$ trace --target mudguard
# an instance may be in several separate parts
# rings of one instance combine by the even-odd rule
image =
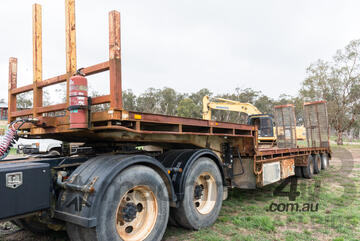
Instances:
[[[84,190],[76,191],[70,188],[63,191],[59,195],[54,213],[55,218],[89,228],[97,226],[97,222],[96,218],[99,211],[100,203],[105,192],[112,181],[120,172],[126,168],[136,164],[139,164],[151,167],[158,172],[163,179],[167,186],[171,203],[176,203],[176,196],[173,188],[171,184],[171,179],[163,165],[158,161],[151,157],[143,155],[106,155],[92,158],[78,167],[71,175],[66,182],[71,185],[75,185],[84,187]]]
[[[172,150],[167,152],[158,158],[161,163],[167,168],[172,171],[170,175],[177,196],[177,200],[180,201],[183,199],[185,187],[185,182],[188,172],[191,168],[192,164],[198,159],[202,157],[207,157],[213,160],[218,166],[221,173],[224,186],[225,184],[225,179],[223,167],[222,163],[218,156],[212,151],[208,149],[183,149],[179,150]]]

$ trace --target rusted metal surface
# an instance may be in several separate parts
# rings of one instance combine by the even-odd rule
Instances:
[[[107,61],[102,63],[87,67],[83,69],[83,73],[87,75],[91,75],[103,72],[109,70],[109,62]],[[61,75],[44,80],[38,83],[37,82],[37,87],[40,88],[61,83],[66,81],[68,75],[66,74],[62,74],[64,75]],[[11,90],[11,94],[14,95],[26,92],[33,90],[33,84],[29,84],[31,85],[28,85],[16,88],[16,84]],[[10,58],[13,59],[17,59],[15,58]]]
[[[103,72],[109,70],[109,61],[105,61],[105,62],[100,63],[83,69],[82,71],[86,76],[91,75]]]
[[[306,147],[298,148],[278,148],[274,147],[276,148],[261,149],[257,151],[257,155],[262,156],[276,154],[292,153],[297,152],[299,153],[309,151],[321,151],[328,150],[328,148],[310,148]]]
[[[92,97],[92,101],[91,99],[93,105],[101,104],[105,103],[109,103],[110,101],[110,95],[104,95],[106,96]]]
[[[66,42],[66,71],[67,75],[66,86],[66,101],[68,107],[69,105],[69,80],[71,76],[75,73],[77,69],[76,56],[76,35],[75,12],[75,0],[65,0],[65,20]]]
[[[43,81],[38,84],[38,87],[44,87],[60,83],[65,82],[67,79],[68,74],[67,76],[67,74],[63,74],[63,75],[58,76],[48,79],[47,79]]]
[[[37,111],[39,107],[42,107],[43,99],[42,101],[43,95],[42,88],[39,88],[38,85],[42,80],[42,18],[41,5],[35,3],[33,6],[33,113],[33,117],[38,117]]]
[[[149,141],[153,139],[149,136],[160,135],[168,136],[174,134],[174,142],[178,141],[182,143],[182,138],[176,137],[182,135],[188,135],[230,137],[243,137],[242,144],[242,154],[254,149],[253,146],[256,132],[256,128],[252,126],[196,119],[128,111],[122,110],[121,69],[120,15],[116,10],[109,13],[109,61],[104,62],[85,68],[83,72],[88,75],[110,70],[110,95],[99,96],[92,99],[92,103],[95,105],[106,103],[110,103],[110,109],[107,111],[91,113],[91,128],[81,132],[81,138],[77,138],[73,130],[69,130],[69,120],[68,116],[52,117],[45,115],[50,112],[66,111],[68,103],[46,106],[37,106],[34,109],[15,111],[10,112],[13,117],[19,117],[32,115],[38,115],[39,122],[37,126],[32,126],[28,124],[23,126],[23,130],[31,137],[38,137],[45,136],[64,140],[71,139],[81,139],[86,138],[96,140],[100,140],[98,137],[105,139],[103,135],[98,134],[104,132],[108,136],[109,131],[122,132],[115,139],[122,142],[125,133],[133,133],[143,137],[137,137],[131,141],[137,141],[146,139]],[[34,68],[34,77],[37,73],[36,83],[24,87],[16,88],[16,85],[11,86],[10,90],[13,96],[35,88],[39,90],[44,87],[66,81],[76,70],[75,11],[74,0],[65,0],[66,18],[66,74],[41,81],[41,68]],[[34,56],[40,56],[41,48],[40,44],[34,51]],[[34,26],[39,26],[39,9],[34,16],[37,16]],[[41,61],[36,60],[33,65],[41,66]],[[159,141],[163,142],[170,141],[161,137]],[[39,35],[41,29],[33,35]],[[70,137],[67,133],[72,133]],[[114,141],[114,137],[109,139]],[[208,142],[205,146],[209,146]]]
[[[211,125],[209,121],[199,120],[179,117],[173,117],[168,120],[163,116],[158,116],[165,122],[154,121],[157,115],[149,114],[153,117],[146,120],[136,121],[131,119],[121,120],[121,114],[117,112],[110,114],[107,112],[94,112],[91,117],[92,123],[92,127],[87,131],[89,135],[97,135],[92,131],[103,131],[112,130],[125,131],[137,133],[150,134],[159,133],[157,134],[194,135],[206,135],[234,137],[239,137],[250,138],[243,147],[252,145],[255,132],[255,127],[251,126],[237,125],[228,125],[228,123],[218,123],[219,131],[216,133],[211,133],[210,130]],[[29,128],[30,134],[35,136],[45,134],[53,135],[53,138],[59,138],[58,134],[64,131],[64,126],[70,125],[67,117],[39,117],[40,121],[39,124],[41,127],[36,128],[33,126],[24,125],[23,129]],[[57,109],[53,106],[47,107],[42,107],[54,111],[60,109],[66,105],[64,104],[59,104]],[[185,126],[189,129],[183,129],[179,126]],[[197,121],[204,122],[200,124],[196,122]],[[121,121],[119,122],[113,122],[114,121]]]
[[[316,147],[312,148],[305,147],[303,148],[278,148],[260,149],[256,149],[256,153],[254,156],[254,171],[256,175],[260,175],[262,172],[262,164],[270,162],[280,161],[285,159],[294,158],[296,166],[307,166],[307,156],[311,154],[331,153],[329,148],[320,147]]]
[[[58,171],[58,175],[56,184],[59,186],[63,189],[67,190],[68,189],[81,192],[87,194],[92,193],[95,191],[94,186],[99,177],[97,176],[93,178],[91,182],[88,183],[83,185],[73,184],[72,182],[68,181],[63,181],[63,179],[66,175],[67,173],[62,171]]]
[[[12,122],[12,118],[11,113],[15,111],[16,111],[16,95],[14,95],[11,93],[13,89],[17,87],[17,59],[15,58],[10,58],[9,61],[9,67],[8,86],[8,122]]]
[[[304,106],[317,104],[328,103],[324,100],[320,100],[318,101],[306,102],[305,101]]]
[[[296,147],[297,143],[296,134],[296,122],[294,105],[290,104],[286,104],[288,105],[283,105],[275,106],[275,116],[276,130],[277,142],[277,146],[281,148]]]
[[[109,56],[110,78],[110,99],[111,97],[110,106],[111,109],[120,110],[122,109],[122,92],[121,59],[121,49],[120,26],[120,13],[116,11],[111,11],[109,14]]]
[[[11,94],[18,94],[26,92],[33,90],[33,84],[28,85],[17,88],[15,88],[11,90]]]
[[[329,147],[329,139],[330,135],[329,130],[329,125],[327,116],[327,105],[326,101],[316,101],[314,102],[308,102],[304,104],[304,119],[307,137],[307,143],[309,147]]]
[[[294,158],[286,158],[288,159],[281,160],[281,178],[283,179],[288,177],[291,176],[295,175],[295,163]]]
[[[308,155],[310,154],[302,154],[304,155],[300,155],[296,157],[295,158],[295,166],[307,166],[308,162]]]
[[[10,112],[8,113],[11,114],[11,118],[21,117],[25,117],[26,116],[32,115],[32,109],[24,109],[26,110],[22,110]]]
[[[52,105],[38,108],[37,114],[38,113],[44,113],[48,112],[61,111],[66,109],[66,103],[59,103],[61,104]]]

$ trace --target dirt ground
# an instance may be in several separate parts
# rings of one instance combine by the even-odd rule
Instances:
[[[322,181],[321,194],[319,198],[320,207],[319,212],[310,214],[298,214],[272,213],[266,212],[269,204],[283,199],[273,196],[273,191],[278,184],[271,185],[264,189],[245,191],[236,190],[231,192],[229,200],[225,201],[218,220],[213,227],[198,231],[190,231],[175,227],[168,227],[164,240],[168,241],[185,240],[269,240],[332,240],[336,241],[347,240],[360,240],[360,214],[358,189],[360,181],[360,147],[349,147],[345,148],[333,148],[333,156],[330,169],[316,176],[315,180],[300,180],[300,185],[316,184],[316,180]],[[0,241],[69,241],[65,232],[53,232],[42,235],[33,234],[14,225],[10,222],[0,223]],[[328,217],[336,218],[330,222],[326,221]],[[350,198],[356,200],[349,203]],[[341,192],[347,193],[342,195]]]

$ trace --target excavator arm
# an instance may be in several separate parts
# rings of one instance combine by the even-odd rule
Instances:
[[[237,101],[229,100],[221,98],[217,98],[213,99],[216,101],[210,101],[209,96],[204,96],[203,99],[203,119],[207,120],[211,120],[211,110],[214,109],[232,111],[245,113],[250,116],[251,115],[255,115],[262,114],[255,106],[249,103],[242,103]]]

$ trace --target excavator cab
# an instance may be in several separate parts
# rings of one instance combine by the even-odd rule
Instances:
[[[274,126],[273,117],[272,115],[264,114],[257,114],[255,115],[249,115],[248,120],[248,124],[257,126],[258,130],[258,134],[259,140],[272,142],[275,140],[274,133]]]
[[[276,135],[274,129],[273,115],[267,114],[262,114],[255,106],[250,103],[242,103],[238,101],[230,100],[222,98],[216,98],[211,102],[209,96],[203,96],[203,119],[207,120],[211,120],[211,109],[220,110],[224,110],[238,112],[246,113],[248,116],[248,125],[256,125],[258,129],[258,140],[260,144],[266,144],[270,143],[272,146],[276,141]]]

